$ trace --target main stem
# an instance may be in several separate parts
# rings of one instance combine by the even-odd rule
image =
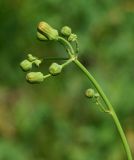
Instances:
[[[118,118],[111,104],[108,99],[104,93],[102,89],[98,83],[94,78],[89,72],[81,63],[78,59],[75,59],[74,62],[85,74],[92,83],[97,90],[100,95],[104,101],[104,102],[108,108],[110,112],[109,112],[113,119],[119,133],[124,146],[124,148],[126,152],[128,160],[132,160],[132,157],[130,149],[126,138],[123,130],[120,123]]]
[[[120,123],[118,118],[113,108],[113,107],[108,99],[104,93],[102,89],[98,83],[85,67],[83,66],[77,58],[77,56],[73,61],[85,74],[92,83],[102,98],[108,109],[110,114],[111,115],[116,126],[121,138],[122,142],[124,146],[125,152],[126,150],[127,158],[128,160],[132,160],[132,157],[130,149],[125,135]],[[75,55],[74,53],[75,53],[71,45],[68,41],[61,37],[59,37],[59,41],[66,45],[67,47],[68,45],[69,51],[68,53],[70,56],[71,57]]]

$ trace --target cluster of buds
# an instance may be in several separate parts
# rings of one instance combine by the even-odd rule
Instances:
[[[60,74],[60,73],[62,70],[63,66],[57,63],[52,63],[49,68],[49,74],[45,75],[42,74],[44,73],[38,72],[30,72],[26,74],[26,78],[27,82],[31,83],[32,84],[40,83],[44,81],[44,79],[45,79],[51,76],[55,76],[59,74]],[[40,60],[36,57],[35,57],[30,54],[28,54],[28,59],[23,60],[20,64],[21,69],[25,72],[27,72],[31,70],[32,68],[32,64],[35,64],[35,66],[39,67],[39,66],[41,62],[41,60]]]
[[[33,56],[32,54],[28,54],[27,59],[23,60],[20,64],[21,69],[25,72],[26,72],[30,71],[32,68],[33,63],[36,67],[40,67],[38,66],[40,65],[42,61],[38,58]],[[44,75],[40,72],[29,72],[28,74],[27,72],[26,78],[26,80],[30,83],[39,83],[43,81],[44,79]]]
[[[20,68],[21,66],[22,70],[26,72],[32,69],[32,65],[34,64],[35,66],[39,67],[40,63],[41,65],[41,60],[36,57],[35,57],[30,54],[28,54],[28,58],[24,60],[20,63]]]
[[[39,23],[37,29],[37,38],[42,41],[51,40],[58,40],[59,36],[59,34],[58,30],[57,30],[52,27],[47,23],[43,21]],[[61,34],[65,37],[67,37],[68,41],[71,42],[76,41],[77,39],[77,35],[73,33],[72,32],[71,28],[67,26],[63,26],[65,27],[62,27],[60,33],[61,31]]]
[[[98,93],[95,93],[94,89],[90,88],[85,91],[85,96],[89,98],[93,98],[98,99],[100,97]]]
[[[70,42],[73,42],[77,40],[77,35],[73,33],[72,32],[71,28],[67,26],[64,26],[61,30],[62,35],[63,35],[68,38],[69,43]]]
[[[42,61],[38,58],[33,56],[34,55],[28,54],[28,55],[27,59],[23,60],[20,64],[20,66],[23,71],[28,72],[26,75],[26,78],[27,82],[34,84],[35,83],[40,83],[44,81],[44,79],[45,79],[51,76],[55,76],[61,73],[61,72],[64,67],[65,66],[71,62],[70,60],[72,57],[69,58],[65,63],[61,64],[60,64],[53,62],[50,66],[48,70],[48,74],[46,75],[45,75],[41,72],[35,72],[31,71],[34,64],[38,68]],[[43,21],[42,21],[38,24],[37,29],[37,36],[38,40],[43,41],[60,41],[59,39],[63,38],[65,41],[71,42],[76,41],[77,37],[73,32],[72,34],[72,29],[70,27],[66,26],[62,27],[60,31],[59,31],[51,26],[47,23]],[[30,71],[32,72],[29,72]]]

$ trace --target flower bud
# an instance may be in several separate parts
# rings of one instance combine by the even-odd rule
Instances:
[[[32,63],[31,62],[27,60],[23,60],[20,64],[20,68],[21,67],[23,71],[29,71],[32,67]]]
[[[95,93],[93,89],[89,88],[91,89],[87,89],[85,93],[85,95],[89,98],[93,98]]]
[[[41,60],[37,59],[33,62],[38,68],[41,63]]]
[[[52,63],[50,67],[49,66],[49,70],[50,74],[55,75],[59,74],[62,70],[62,65],[60,65],[56,63]]]
[[[34,83],[39,83],[43,82],[44,78],[44,75],[40,72],[31,72],[26,75],[26,79],[28,82],[33,84]]]
[[[77,40],[77,35],[76,34],[72,34],[68,37],[68,41],[72,42]]]
[[[47,40],[57,40],[58,38],[58,31],[50,26],[50,25],[45,22],[40,22],[37,28],[40,33],[45,36]]]
[[[97,100],[100,96],[99,93],[95,93],[94,96]]]
[[[33,54],[28,54],[28,60],[31,62],[35,61],[37,58],[32,55]]]
[[[47,40],[47,36],[46,38],[44,35],[37,31],[37,37],[40,41],[44,41]]]
[[[71,32],[71,28],[67,26],[65,26],[61,29],[61,33],[65,36],[70,36],[72,31]]]

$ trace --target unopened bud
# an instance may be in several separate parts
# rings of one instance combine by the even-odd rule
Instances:
[[[49,70],[50,74],[55,75],[59,74],[62,70],[62,65],[60,65],[56,63],[52,63],[50,67],[49,66]]]
[[[31,62],[35,61],[37,58],[32,55],[33,54],[28,54],[28,60]]]
[[[67,26],[65,26],[61,29],[61,33],[65,36],[70,36],[72,31],[71,32],[71,28]]]
[[[37,28],[40,33],[44,35],[47,39],[48,40],[57,40],[58,38],[58,31],[50,26],[48,23],[44,22],[40,22]]]
[[[44,36],[44,35],[37,31],[37,38],[41,41],[49,40],[47,38],[47,37]]]
[[[93,98],[95,93],[93,89],[89,88],[91,89],[87,89],[85,93],[85,95],[89,98]]]
[[[37,59],[33,62],[38,68],[41,63],[41,60]]]
[[[44,78],[44,75],[40,72],[31,72],[26,75],[26,80],[30,83],[34,84],[35,83],[39,83],[43,82]]]
[[[77,35],[76,34],[72,34],[68,37],[68,41],[72,42],[77,40]]]
[[[32,67],[32,63],[31,62],[27,60],[23,60],[20,64],[20,68],[21,67],[23,71],[29,71]]]
[[[99,93],[95,93],[94,96],[97,100],[100,96]]]

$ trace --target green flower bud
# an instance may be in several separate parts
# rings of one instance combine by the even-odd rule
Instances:
[[[41,60],[37,59],[33,62],[38,68],[41,63]]]
[[[23,60],[20,64],[20,68],[21,67],[23,71],[29,71],[32,67],[32,63],[31,62],[27,60]]]
[[[32,55],[33,54],[28,54],[28,60],[31,62],[35,61],[37,58]]]
[[[50,67],[49,66],[49,70],[50,74],[55,75],[59,74],[62,70],[62,65],[60,65],[56,63],[52,63]]]
[[[50,26],[50,25],[45,22],[40,22],[37,28],[40,33],[45,36],[47,40],[57,40],[59,35],[58,36],[58,31]]]
[[[72,42],[77,40],[77,35],[76,34],[72,34],[68,37],[68,41]]]
[[[36,84],[34,83],[39,83],[43,82],[44,78],[44,75],[40,72],[31,72],[26,75],[26,79],[29,83]]]
[[[86,90],[85,95],[89,98],[93,98],[95,94],[94,90],[90,88],[91,89],[88,89]]]
[[[95,93],[94,96],[97,100],[100,96],[99,93]]]
[[[41,41],[49,40],[46,38],[48,37],[46,37],[39,32],[37,30],[37,38]]]
[[[71,32],[71,28],[67,26],[65,26],[61,29],[61,33],[65,36],[70,36],[72,31]]]

